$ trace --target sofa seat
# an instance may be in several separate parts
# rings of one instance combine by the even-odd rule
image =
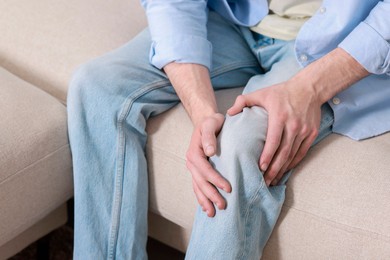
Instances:
[[[73,195],[70,153],[66,129],[66,111],[64,106],[54,98],[41,90],[22,80],[0,67],[0,109],[1,113],[0,130],[0,259],[6,257],[9,250],[15,246],[8,243],[37,223],[60,208],[63,213],[53,221],[47,221],[39,230],[32,234],[30,240],[24,238],[25,244],[19,243],[21,249],[41,236],[66,222],[67,218],[66,213],[61,206]]]
[[[40,0],[36,1],[20,0],[5,0],[0,2],[0,10],[4,10],[0,16],[0,63],[9,71],[49,93],[62,102],[66,104],[67,87],[72,73],[76,66],[92,58],[100,55],[127,42],[133,36],[145,27],[146,19],[138,0],[132,1],[121,0],[113,2],[101,0],[93,0],[79,1],[75,0],[61,1]]]
[[[264,252],[264,259],[390,259],[390,163],[388,159],[390,152],[390,133],[361,142],[356,142],[340,135],[333,135],[315,147],[298,167],[288,184],[286,199],[281,216]],[[127,42],[146,26],[146,18],[138,0],[120,0],[113,2],[98,0],[86,0],[81,2],[74,0],[52,2],[48,0],[29,1],[25,0],[5,0],[0,2],[0,10],[8,10],[0,15],[0,30],[2,34],[0,41],[0,64],[14,74],[66,104],[67,87],[73,71],[81,64]],[[184,252],[187,246],[197,203],[192,191],[191,178],[185,167],[185,153],[191,134],[192,126],[182,106],[179,105],[165,113],[150,120],[147,129],[149,136],[147,147],[147,157],[149,161],[150,197],[149,234],[153,237]],[[241,90],[237,89],[217,92],[217,97],[221,111],[225,111]],[[64,160],[70,168],[67,155]],[[62,110],[59,114],[64,115]]]

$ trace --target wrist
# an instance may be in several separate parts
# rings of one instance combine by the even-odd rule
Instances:
[[[206,118],[217,113],[218,110],[213,89],[211,83],[209,72],[207,68],[199,64],[179,63],[174,62],[165,66],[164,69],[183,105],[191,119],[192,123],[196,126]]]
[[[302,70],[295,76],[291,79],[294,81],[300,86],[304,86],[305,90],[313,99],[322,104],[333,98],[336,94],[346,89],[354,83],[367,76],[369,72],[351,56],[347,52],[340,48],[335,49],[323,57],[309,65]]]
[[[197,127],[203,123],[206,118],[214,117],[217,119],[224,119],[224,115],[216,111],[210,111],[204,111],[204,113],[200,113],[195,116],[192,116],[191,119],[194,126],[195,127]]]

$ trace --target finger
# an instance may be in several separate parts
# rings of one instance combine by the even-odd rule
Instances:
[[[203,194],[194,180],[192,181],[193,185],[194,193],[195,193],[197,200],[202,209],[209,217],[213,217],[215,214],[215,209],[211,201]]]
[[[260,157],[260,161],[259,163],[260,169],[264,172],[266,172],[270,164],[274,157],[276,152],[281,144],[282,137],[284,128],[283,123],[279,120],[271,120],[273,119],[269,120],[269,125],[265,142],[264,148]]]
[[[294,168],[306,155],[311,146],[318,134],[318,130],[314,129],[310,131],[308,127],[303,127],[300,132],[298,136],[296,136],[295,140],[288,159],[274,179],[271,184],[276,185],[286,172]]]
[[[264,107],[263,100],[264,96],[261,94],[264,93],[260,90],[257,91],[246,95],[240,95],[236,98],[235,102],[232,107],[227,110],[227,113],[232,116],[239,113],[243,110],[244,107],[248,107],[257,106]]]
[[[302,144],[302,137],[299,137],[297,136],[292,147],[288,160],[286,161],[279,172],[273,180],[272,179],[271,185],[276,185],[278,184],[280,180],[287,171],[290,164],[294,159],[296,155]]]
[[[264,179],[268,187],[280,171],[284,164],[287,162],[291,152],[296,137],[287,131],[284,131],[283,137],[279,147],[278,148],[270,164],[270,165],[264,175]]]
[[[188,167],[190,170],[192,174],[193,178],[201,192],[205,195],[207,199],[214,203],[218,208],[222,210],[226,207],[226,202],[215,186],[213,184],[206,180],[204,176],[190,163],[189,163]]]
[[[227,113],[231,116],[235,115],[241,112],[242,112],[243,108],[247,106],[246,103],[246,96],[244,95],[239,95],[236,99],[232,107],[230,107],[227,111]]]
[[[295,156],[287,168],[287,170],[289,170],[295,168],[303,159],[305,157],[311,146],[318,134],[317,130],[314,130],[309,137],[304,140],[301,145]]]
[[[209,183],[201,179],[198,179],[194,178],[197,183],[199,189],[204,196],[214,205],[219,209],[222,210],[226,208],[226,201],[218,191],[216,187]],[[215,213],[215,209],[213,208],[214,209],[206,208],[209,210],[208,215],[214,215]]]
[[[260,92],[258,91],[259,92],[249,94],[247,95],[239,95],[236,99],[232,107],[227,110],[227,113],[231,116],[235,115],[241,112],[245,107],[260,106],[262,107],[263,105]]]
[[[232,189],[230,183],[224,178],[215,170],[207,159],[201,154],[200,154],[192,156],[192,155],[187,156],[187,167],[190,171],[192,173],[196,173],[202,176],[206,180],[211,183],[218,188],[223,190],[228,193],[230,193]]]
[[[209,157],[210,157],[216,154],[217,144],[216,136],[219,131],[220,130],[223,123],[224,117],[222,114],[218,114],[213,118],[208,119],[204,122],[201,128],[201,135],[202,147],[205,155]]]

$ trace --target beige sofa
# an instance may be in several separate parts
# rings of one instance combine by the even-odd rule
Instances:
[[[0,113],[0,259],[9,257],[30,243],[66,222],[67,217],[65,203],[73,195],[70,153],[66,132],[66,91],[72,72],[78,65],[125,43],[146,26],[146,19],[138,0],[95,1],[3,0],[0,4]],[[280,218],[264,253],[264,259],[390,259],[390,134],[386,134],[360,143],[334,134],[313,149],[289,181],[286,201]],[[190,176],[186,170],[184,157],[192,126],[181,105],[151,120],[148,125],[149,138],[147,148],[150,177],[150,235],[155,238],[182,251],[186,249],[191,229],[196,203],[192,190]],[[241,89],[217,92],[221,111],[229,106]]]

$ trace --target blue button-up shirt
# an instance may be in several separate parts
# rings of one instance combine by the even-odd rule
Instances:
[[[328,102],[334,111],[335,119],[333,131],[358,140],[378,135],[390,130],[390,0],[366,0],[362,1],[352,0],[335,1],[331,0],[324,0],[322,6],[313,17],[304,24],[296,39],[296,56],[301,65],[305,66],[320,58],[335,48],[340,47],[346,51],[372,74],[339,94]],[[211,8],[229,20],[241,26],[252,26],[258,23],[268,12],[268,5],[266,0],[173,0],[141,0],[146,10],[152,38],[152,45],[150,55],[150,60],[153,65],[160,68],[173,61],[184,63],[198,63],[210,68],[212,47],[207,38],[206,25],[208,8]]]

